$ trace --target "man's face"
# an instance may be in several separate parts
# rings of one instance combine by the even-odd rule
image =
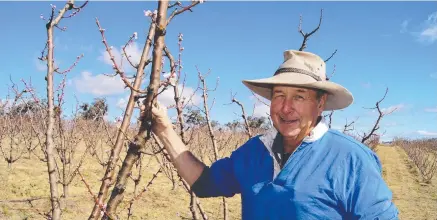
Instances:
[[[272,96],[270,109],[270,113],[274,127],[286,138],[303,138],[303,137],[310,127],[313,127],[317,121],[317,119],[323,110],[324,104],[326,99],[326,95],[321,96],[320,101],[317,98],[317,92],[314,90],[304,88],[285,86],[274,86],[272,93]]]

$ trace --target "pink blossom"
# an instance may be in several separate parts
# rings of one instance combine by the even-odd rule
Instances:
[[[52,9],[56,9],[56,5],[50,4],[50,5]]]

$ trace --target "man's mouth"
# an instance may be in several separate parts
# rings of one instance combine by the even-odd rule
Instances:
[[[299,119],[285,119],[282,117],[280,117],[281,122],[285,124],[291,124],[295,123],[299,121]]]

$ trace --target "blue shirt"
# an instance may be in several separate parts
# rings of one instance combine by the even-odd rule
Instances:
[[[281,169],[274,155],[273,146],[274,141],[278,136],[276,131],[269,134],[253,137],[227,157],[219,160],[207,167],[199,178],[193,185],[192,189],[199,198],[221,196],[230,197],[236,194],[241,194],[242,204],[242,219],[254,220],[259,219],[306,219],[376,219],[380,220],[393,219],[398,219],[398,211],[392,200],[392,192],[382,178],[382,167],[377,155],[366,146],[352,138],[340,132],[329,129],[322,120],[290,157]]]

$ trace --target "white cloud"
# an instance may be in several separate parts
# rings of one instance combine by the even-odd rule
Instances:
[[[201,102],[201,97],[197,94],[193,95],[194,91],[194,89],[190,87],[185,86],[187,87],[182,88],[179,84],[178,89],[181,99],[179,100],[185,100],[184,105],[188,102],[188,105],[197,105]],[[175,104],[174,97],[174,92],[173,87],[168,87],[167,89],[158,96],[158,101],[163,105],[167,107],[168,107]],[[162,89],[161,87],[159,91],[163,90]],[[191,100],[188,99],[192,98],[191,99]]]
[[[427,21],[426,19],[423,23],[423,28],[421,31],[419,35],[419,40],[431,43],[434,43],[437,39],[437,11],[428,16]]]
[[[255,96],[250,96],[250,99],[254,101],[255,101],[255,103],[253,111],[253,116],[256,117],[269,117],[270,113],[270,106],[268,106],[269,103],[262,97],[256,94],[253,95]],[[260,101],[258,100],[261,100],[266,103],[265,104]]]
[[[437,113],[437,107],[433,108],[426,108],[425,111],[428,112],[432,112]]]
[[[381,110],[383,113],[387,113],[399,111],[405,108],[406,106],[403,104],[400,104],[396,105],[390,106],[386,108],[382,108]]]
[[[43,72],[41,71],[47,71],[47,68],[46,63],[36,59],[35,62],[35,64],[37,71]]]
[[[253,116],[256,117],[268,117],[270,114],[270,107],[262,103],[256,103],[254,107]]]
[[[7,111],[8,110],[13,106],[14,100],[14,99],[7,97],[9,98],[4,99],[0,98],[0,110],[2,109]],[[22,100],[20,99],[16,102],[20,102]]]
[[[124,92],[124,84],[119,76],[111,77],[100,74],[94,76],[91,72],[83,71],[80,76],[72,79],[72,81],[78,91],[82,93],[88,93],[99,96],[103,95],[107,95],[120,94]]]
[[[118,100],[116,105],[118,108],[125,109],[126,106],[129,99],[129,96],[124,97],[126,98],[121,98]]]
[[[366,82],[361,84],[362,86],[363,87],[367,89],[372,87],[370,86],[372,86],[370,82]]]
[[[424,136],[437,136],[437,132],[431,132],[423,130],[418,130],[417,133]]]
[[[113,47],[111,51],[111,52],[118,66],[125,72],[134,72],[135,70],[129,63],[126,57],[124,56],[123,55],[123,59],[121,59],[123,51],[122,49],[124,45],[119,48],[120,49]],[[139,63],[141,56],[142,52],[142,48],[139,48],[137,43],[133,42],[126,47],[126,52],[129,57],[129,59],[135,66]],[[104,62],[112,67],[113,65],[108,52],[106,50],[102,50],[104,51],[101,51],[101,56],[99,56],[99,60]]]

